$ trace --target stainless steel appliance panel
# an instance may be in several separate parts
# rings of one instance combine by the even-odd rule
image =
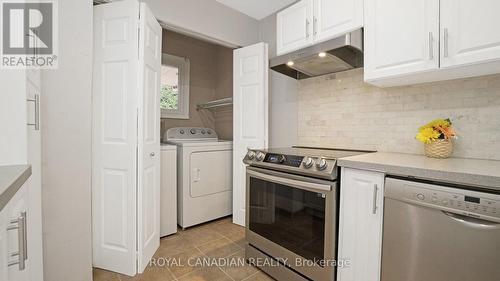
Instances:
[[[500,219],[496,209],[500,201],[500,196],[498,195],[421,183],[389,178],[386,180],[382,264],[382,281],[400,281],[404,280],[413,281],[445,281],[449,280],[458,281],[500,281]]]
[[[322,180],[252,167],[247,167],[247,193],[246,237],[249,244],[272,257],[278,257],[290,268],[314,280],[335,280],[335,267],[330,264],[335,259],[336,247],[336,213],[337,207],[336,182]],[[330,265],[324,266],[320,263],[329,261]]]

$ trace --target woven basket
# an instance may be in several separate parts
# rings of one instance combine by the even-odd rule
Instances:
[[[440,159],[448,158],[450,157],[453,151],[453,144],[451,140],[448,140],[440,139],[427,144],[425,144],[424,148],[425,154],[427,157],[436,158],[442,158]]]

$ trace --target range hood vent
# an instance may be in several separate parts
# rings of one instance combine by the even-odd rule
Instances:
[[[360,29],[327,41],[277,57],[270,60],[270,68],[295,79],[303,79],[333,73],[344,71],[356,68],[363,67],[363,31]],[[323,52],[322,56],[318,55]]]

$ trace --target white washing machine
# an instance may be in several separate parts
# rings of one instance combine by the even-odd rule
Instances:
[[[232,141],[219,140],[215,130],[208,128],[184,127],[168,129],[164,136],[166,143],[177,145],[177,185],[178,223],[182,228],[186,228],[232,214],[232,160],[233,146]]]

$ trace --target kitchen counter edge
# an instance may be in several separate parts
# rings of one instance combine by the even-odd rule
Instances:
[[[338,159],[338,165],[342,167],[379,172],[394,176],[411,177],[418,179],[428,180],[463,185],[468,185],[500,192],[500,161],[475,159],[457,158],[439,159],[429,158],[422,155],[398,153],[389,153],[377,152]]]
[[[14,165],[12,166],[0,166],[0,211],[4,210],[3,209],[17,192],[21,188],[31,175],[31,165]]]

